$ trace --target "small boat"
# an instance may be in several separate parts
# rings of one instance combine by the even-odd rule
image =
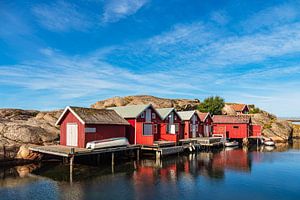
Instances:
[[[234,147],[239,146],[239,143],[237,141],[233,141],[231,142],[228,141],[224,143],[224,146],[227,147]]]
[[[87,143],[86,148],[89,149],[95,149],[106,148],[122,146],[128,146],[129,144],[128,139],[124,137],[121,137],[117,138],[113,138],[101,140],[93,141]]]
[[[267,146],[275,146],[275,142],[271,140],[266,140],[265,142],[264,140],[264,145]]]

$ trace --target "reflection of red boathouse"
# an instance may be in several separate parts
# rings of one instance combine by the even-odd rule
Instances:
[[[244,172],[250,171],[251,164],[250,159],[248,156],[248,152],[241,149],[236,149],[234,150],[226,150],[219,153],[215,155],[212,161],[212,167],[215,168],[229,169],[241,171],[246,171]]]

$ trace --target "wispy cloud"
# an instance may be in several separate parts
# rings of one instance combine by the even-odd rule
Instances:
[[[80,8],[79,8],[74,4],[64,1],[57,1],[50,4],[41,4],[37,5],[32,8],[33,13],[37,19],[40,24],[45,28],[51,31],[68,31],[72,30],[81,31],[86,30],[91,24],[90,20],[84,15],[82,13]]]
[[[109,2],[108,0],[104,6],[104,11],[102,17],[102,22],[105,23],[111,23],[116,22],[122,19],[134,14],[145,5],[148,1],[149,0],[110,0]]]
[[[287,3],[279,5],[278,5],[264,9],[255,14],[247,19],[241,23],[243,28],[248,32],[250,32],[264,28],[270,28],[287,23],[289,23],[293,22],[299,18],[300,14],[300,4],[298,3]]]

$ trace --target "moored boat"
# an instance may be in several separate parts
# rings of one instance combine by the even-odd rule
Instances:
[[[87,143],[86,148],[89,149],[96,149],[105,148],[121,146],[125,146],[129,145],[128,139],[124,137],[121,137],[117,138],[113,138],[101,140],[93,141]]]
[[[271,140],[266,140],[268,141],[264,141],[264,145],[267,146],[275,146],[275,142]]]
[[[239,143],[236,141],[232,141],[230,142],[228,141],[224,143],[224,146],[227,147],[234,147],[239,146]]]

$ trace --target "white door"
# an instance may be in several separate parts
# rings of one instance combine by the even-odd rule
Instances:
[[[146,112],[146,116],[145,121],[147,122],[151,122],[151,109],[147,109]]]
[[[67,124],[67,135],[66,142],[67,146],[78,146],[78,128],[77,124]]]

